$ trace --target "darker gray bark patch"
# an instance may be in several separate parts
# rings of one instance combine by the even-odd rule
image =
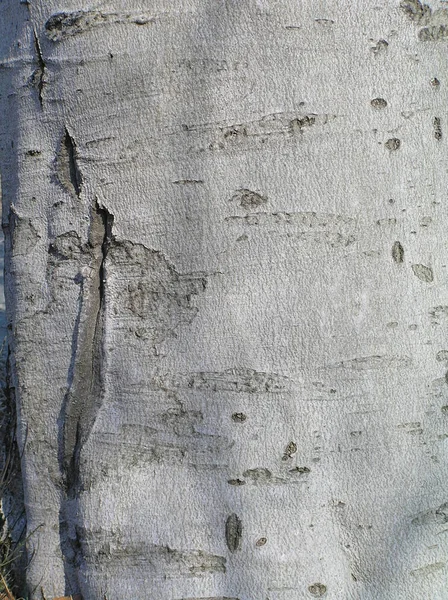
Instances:
[[[428,525],[435,524],[442,525],[448,522],[448,501],[439,506],[422,513],[421,513],[415,517],[411,521],[413,525]]]
[[[441,119],[438,117],[434,117],[433,122],[434,137],[437,141],[442,139],[442,132]]]
[[[207,285],[207,278],[202,274],[180,274],[161,252],[150,249],[141,244],[135,244],[131,242],[114,240],[108,255],[108,267],[114,286],[114,293],[111,298],[111,312],[121,319],[125,318],[127,325],[122,334],[134,342],[136,338],[142,341],[148,341],[153,345],[159,344],[164,340],[175,335],[176,328],[192,322],[199,309],[193,304],[193,297],[203,292]]]
[[[417,24],[419,24],[424,20],[430,17],[432,12],[430,7],[426,4],[424,4],[418,0],[401,0],[400,7],[409,19]]]
[[[397,241],[393,244],[392,251],[392,256],[393,260],[397,263],[403,263],[404,259],[404,251],[403,247],[399,241]]]
[[[232,196],[231,201],[236,202],[244,209],[249,210],[262,206],[267,203],[267,198],[256,192],[252,191],[248,189],[240,189]]]
[[[145,14],[138,14],[134,15],[127,13],[102,12],[93,10],[79,10],[71,12],[59,12],[49,17],[45,24],[45,32],[47,37],[54,42],[59,42],[67,37],[84,33],[95,27],[112,23],[130,22],[139,25],[145,25],[152,22],[152,18]]]
[[[413,264],[412,269],[415,276],[422,281],[429,283],[433,281],[434,277],[432,268],[422,264]]]
[[[225,533],[226,543],[228,548],[230,552],[235,553],[239,548],[241,543],[242,533],[243,529],[241,521],[235,513],[233,513],[228,517],[226,522]]]
[[[131,542],[120,533],[102,530],[95,532],[79,527],[78,535],[82,546],[82,552],[87,563],[100,566],[106,562],[119,568],[128,569],[136,568],[139,572],[143,569],[153,576],[162,577],[166,579],[191,578],[202,577],[213,574],[226,572],[226,561],[224,557],[201,550],[190,549],[184,550],[171,548],[166,545],[150,544],[142,541],[138,542]]]

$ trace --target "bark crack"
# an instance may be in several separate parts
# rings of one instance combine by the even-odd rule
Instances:
[[[103,401],[104,391],[103,373],[106,283],[106,260],[112,237],[113,215],[95,201],[90,210],[90,228],[87,242],[82,244],[79,239],[76,253],[71,256],[79,266],[79,272],[74,281],[80,286],[77,313],[73,328],[71,360],[67,380],[67,389],[63,402],[59,418],[60,435],[59,446],[59,459],[63,491],[60,513],[60,541],[66,567],[66,588],[72,592],[78,590],[77,571],[82,559],[81,547],[77,538],[76,520],[77,516],[76,502],[83,485],[80,467],[82,449],[88,439]],[[60,262],[70,260],[64,253],[73,252],[76,243],[67,243],[65,239],[54,241],[52,252],[55,260]]]
[[[40,43],[36,30],[34,28],[34,43],[36,56],[38,67],[33,74],[33,78],[38,91],[38,95],[39,101],[41,108],[43,108],[43,91],[45,83],[45,76],[46,64],[44,60]]]
[[[81,172],[78,163],[78,155],[76,145],[74,140],[70,134],[67,128],[65,128],[56,159],[56,169],[58,181],[64,188],[68,192],[73,196],[80,197],[83,181]]]

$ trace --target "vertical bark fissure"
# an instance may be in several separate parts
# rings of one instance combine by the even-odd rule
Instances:
[[[91,209],[91,224],[89,240],[84,251],[91,256],[95,271],[95,275],[91,279],[89,290],[85,289],[85,280],[81,277],[79,313],[75,326],[74,333],[76,340],[72,353],[72,363],[68,378],[69,388],[66,395],[64,421],[64,472],[67,497],[74,497],[79,485],[79,457],[82,446],[89,435],[102,402],[103,386],[103,351],[105,294],[105,263],[112,236],[113,216],[97,204]]]
[[[42,51],[37,33],[34,28],[34,43],[38,67],[34,74],[34,78],[35,82],[38,92],[39,103],[42,109],[43,107],[43,91],[45,83],[44,79],[46,66],[43,56]]]
[[[113,216],[95,202],[90,211],[90,228],[88,241],[81,248],[88,265],[93,271],[93,275],[85,276],[80,272],[78,281],[80,288],[78,312],[74,326],[72,346],[72,357],[67,380],[68,387],[60,414],[60,465],[64,491],[60,512],[60,542],[65,561],[66,592],[72,594],[78,592],[77,569],[82,561],[81,548],[77,536],[77,512],[76,505],[82,484],[80,469],[81,452],[94,424],[101,405],[104,391],[103,374],[103,349],[105,298],[105,263],[112,236]]]
[[[69,178],[75,192],[78,197],[81,192],[82,178],[81,173],[77,164],[76,146],[73,139],[70,135],[67,129],[65,131],[64,144],[67,155],[69,172]]]

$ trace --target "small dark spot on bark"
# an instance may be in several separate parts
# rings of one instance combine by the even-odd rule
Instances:
[[[316,583],[311,585],[308,587],[308,590],[312,596],[317,597],[317,598],[322,597],[326,594],[327,590],[327,588],[324,584],[320,583]]]
[[[428,5],[424,4],[418,0],[401,0],[400,7],[410,20],[418,24],[423,20],[431,16],[431,9]]]
[[[297,445],[294,441],[290,441],[292,442],[289,442],[284,451],[283,457],[282,458],[283,460],[287,460],[291,458],[297,451]]]
[[[228,479],[228,484],[235,486],[241,486],[246,484],[247,483],[243,480],[239,479],[230,479],[229,481]]]
[[[302,133],[304,128],[313,126],[316,122],[316,117],[313,115],[304,115],[306,116],[296,118],[290,121],[290,127],[293,131],[297,129]]]
[[[441,407],[441,411],[444,413],[447,413],[448,415],[448,405],[445,405]]]
[[[418,37],[420,41],[435,41],[446,40],[448,37],[448,27],[445,25],[436,25],[434,26],[426,27],[422,28],[419,32]]]
[[[267,542],[267,538],[263,537],[262,537],[257,540],[255,545],[258,547],[260,547],[264,546]]]
[[[387,102],[385,99],[381,98],[375,98],[371,100],[371,105],[376,109],[383,109],[387,107]]]
[[[435,88],[439,88],[440,86],[440,82],[438,78],[434,77],[430,82],[431,86]]]
[[[265,468],[259,467],[261,468],[249,469],[243,472],[243,476],[247,478],[251,479],[255,482],[259,482],[266,483],[272,479],[272,475],[271,471]]]
[[[232,419],[234,422],[241,423],[246,421],[247,420],[247,416],[243,413],[239,412],[232,414]]]
[[[401,145],[401,143],[400,139],[396,138],[389,138],[385,143],[385,147],[390,151],[395,151],[399,149]]]
[[[297,473],[302,474],[310,473],[312,471],[307,467],[301,467],[297,466],[290,470],[289,472],[293,473]]]
[[[237,202],[243,209],[250,210],[256,208],[263,205],[267,203],[267,198],[258,193],[248,189],[242,188],[244,189],[240,189],[232,196],[231,201]]]
[[[392,256],[393,260],[397,263],[403,263],[404,259],[404,251],[403,247],[399,241],[397,241],[393,244],[392,251]]]
[[[28,150],[26,153],[26,155],[31,156],[37,156],[41,154],[41,152],[40,150],[32,149],[33,150]]]
[[[383,39],[380,39],[375,46],[371,48],[372,51],[375,56],[386,51],[387,51],[389,45],[387,41]]]
[[[226,522],[225,533],[226,540],[227,546],[230,552],[234,553],[239,549],[241,541],[242,533],[242,522],[234,512],[228,518]]]
[[[437,140],[441,140],[442,138],[442,134],[441,119],[438,117],[434,117],[433,123],[434,135],[435,139]]]

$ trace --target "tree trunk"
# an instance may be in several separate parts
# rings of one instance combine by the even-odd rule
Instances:
[[[447,381],[448,339],[446,160],[448,9],[441,0],[425,5],[416,0],[301,0],[152,0],[105,0],[91,6],[74,0],[5,0],[0,3],[1,163],[6,259],[6,290],[12,384],[15,394],[28,534],[27,583],[31,600],[81,593],[85,600],[297,600],[302,598],[419,600],[447,598],[448,540],[448,390]]]

